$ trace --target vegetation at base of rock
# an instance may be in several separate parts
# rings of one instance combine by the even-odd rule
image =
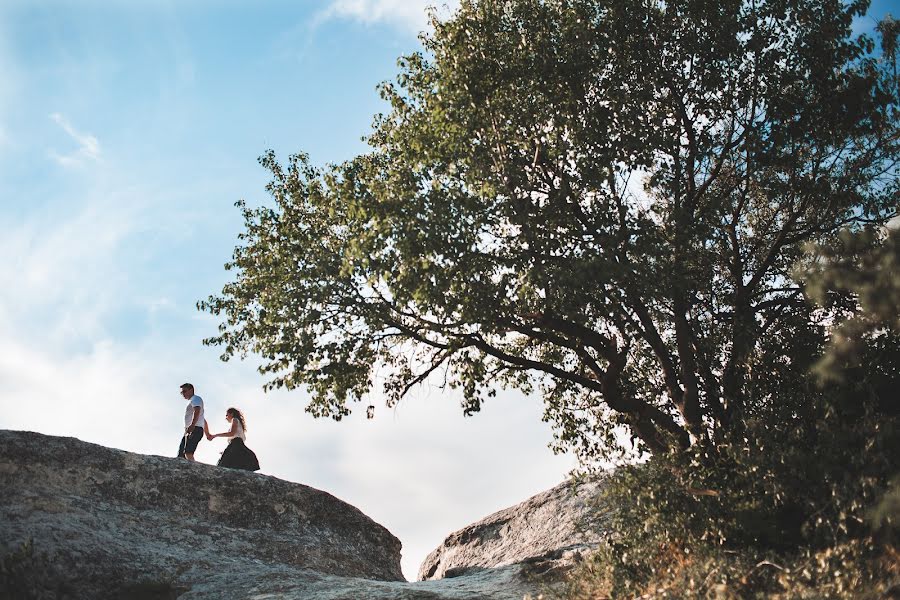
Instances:
[[[608,554],[595,557],[591,562],[584,563],[562,591],[552,591],[544,597],[571,600],[599,600],[615,598],[679,599],[690,598],[781,600],[819,600],[823,598],[854,600],[878,600],[895,597],[887,592],[897,587],[890,582],[898,580],[897,555],[871,549],[865,540],[836,545],[817,553],[809,552],[767,560],[747,550],[728,552],[707,545],[696,547],[660,547],[653,561],[654,574],[645,578],[623,575],[621,564]]]
[[[888,478],[897,471],[900,448],[900,421],[871,415],[847,415],[847,407],[836,406],[818,419],[815,430],[774,439],[762,447],[756,444],[737,444],[718,453],[729,457],[730,465],[712,464],[701,450],[676,456],[656,457],[644,464],[618,468],[605,482],[601,503],[604,511],[611,533],[599,551],[572,574],[561,597],[574,599],[650,597],[655,598],[880,598],[891,584],[900,584],[900,527],[873,512],[892,493]],[[855,424],[848,429],[840,422],[849,417]],[[836,444],[833,435],[843,438]]]

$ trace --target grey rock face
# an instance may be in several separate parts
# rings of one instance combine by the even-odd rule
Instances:
[[[226,600],[230,599],[343,600],[520,600],[527,595],[536,598],[544,587],[534,563],[512,564],[528,553],[524,548],[498,561],[509,566],[487,569],[470,568],[463,576],[416,583],[403,582],[400,566],[400,541],[352,506],[324,492],[271,477],[175,459],[129,453],[79,441],[27,432],[0,431],[0,562],[0,598],[111,598],[135,600]],[[33,540],[34,554],[14,556],[26,541]],[[559,535],[547,545],[570,545]],[[529,533],[516,538],[527,545]]]
[[[270,563],[311,570],[321,574],[389,581],[404,581],[400,568],[400,540],[356,508],[324,492],[271,477],[184,461],[114,450],[76,440],[25,432],[1,431],[0,436],[0,533],[7,546],[33,538],[37,549],[51,554],[57,567],[62,562],[74,580],[111,580],[103,584],[113,586],[123,577],[133,579],[143,573],[172,576],[178,573],[211,570],[226,557],[246,563]]]
[[[588,551],[596,547],[600,537],[595,520],[590,526],[593,513],[589,505],[597,492],[598,483],[585,483],[575,487],[569,483],[563,483],[514,506],[497,512],[448,536],[440,546],[428,555],[418,571],[421,581],[455,577],[479,570],[518,564],[529,573],[546,576],[566,571]]]

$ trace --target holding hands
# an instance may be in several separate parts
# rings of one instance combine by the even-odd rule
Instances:
[[[243,417],[237,409],[230,408],[226,413],[225,418],[231,425],[229,430],[221,433],[213,434],[209,431],[208,421],[204,420],[204,431],[208,440],[211,440],[217,437],[229,438],[240,437],[243,439]],[[238,419],[235,418],[234,414],[238,414]]]

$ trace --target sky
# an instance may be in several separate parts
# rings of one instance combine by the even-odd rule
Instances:
[[[374,88],[397,74],[396,58],[420,48],[416,33],[426,27],[424,0],[261,0],[257,1],[3,0],[0,4],[0,427],[68,436],[134,452],[173,456],[180,438],[185,404],[177,386],[190,380],[203,398],[214,431],[225,430],[224,409],[234,405],[246,413],[248,445],[256,451],[264,473],[322,489],[353,504],[403,541],[402,568],[412,580],[423,558],[453,531],[559,483],[575,465],[573,457],[553,455],[547,447],[552,435],[539,399],[509,392],[487,402],[480,414],[464,419],[455,393],[422,386],[394,410],[378,405],[375,420],[365,420],[364,405],[345,421],[316,420],[304,412],[308,397],[304,391],[263,393],[255,361],[221,363],[216,348],[203,347],[200,340],[216,333],[216,319],[195,309],[196,302],[220,291],[242,222],[234,201],[265,204],[267,175],[256,159],[269,148],[282,158],[303,150],[319,165],[346,160],[366,149],[362,141],[376,112],[387,110]],[[201,442],[196,458],[214,464],[226,441]],[[882,15],[894,0],[874,2],[872,13]],[[871,29],[871,17],[856,28]]]
[[[190,380],[203,398],[214,431],[225,431],[224,410],[235,405],[246,414],[248,443],[260,459],[263,473],[323,489],[359,508],[402,540],[402,566],[407,579],[414,579],[422,559],[451,532],[559,483],[576,464],[570,456],[554,456],[547,447],[552,435],[539,399],[510,393],[488,402],[480,415],[464,419],[455,394],[424,386],[393,410],[377,402],[376,419],[367,421],[363,406],[344,422],[314,419],[303,411],[309,398],[304,391],[263,393],[255,361],[221,363],[218,350],[201,345],[202,338],[215,334],[217,320],[196,310],[195,302],[221,290],[242,223],[234,202],[265,203],[267,175],[256,159],[270,147],[281,157],[304,150],[319,165],[348,159],[366,149],[360,138],[370,131],[373,114],[386,110],[375,85],[397,75],[396,58],[420,48],[416,33],[426,27],[424,1],[407,0],[163,2],[5,0],[0,3],[0,428],[61,435],[135,452],[175,456],[185,407],[178,385]],[[215,464],[226,441],[201,441],[197,460]]]

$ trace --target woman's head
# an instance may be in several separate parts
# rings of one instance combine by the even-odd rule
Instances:
[[[226,414],[226,419],[230,420],[235,418],[239,420],[243,428],[246,432],[246,422],[244,417],[242,413],[237,409],[232,407],[227,409]]]

